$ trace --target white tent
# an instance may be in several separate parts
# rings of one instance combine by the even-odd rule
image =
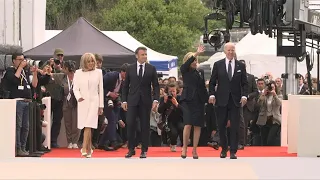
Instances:
[[[164,74],[164,76],[173,76],[177,78],[178,78],[177,59],[179,59],[175,56],[172,56],[160,53],[153,50],[147,47],[148,50],[148,58],[149,62],[157,68],[157,71]],[[130,35],[127,31],[102,31],[104,34],[116,42],[132,51],[135,51],[137,47],[143,46],[146,47],[146,46],[141,43]],[[46,30],[46,36],[45,41],[49,40],[50,39],[62,31],[60,30]]]
[[[277,54],[277,44],[276,39],[270,38],[266,35],[262,34],[253,35],[249,32],[240,42],[236,44],[236,48],[237,58],[245,60],[247,65],[247,72],[259,77],[267,72],[271,72],[274,77],[280,77],[285,71],[285,57],[279,57],[275,54]],[[223,53],[216,54],[209,58],[208,62],[203,63],[210,63],[212,69],[213,63],[225,57]],[[297,64],[297,72],[303,75],[307,73],[306,65],[306,61]],[[313,77],[316,77],[316,67],[317,65],[315,60],[313,71],[311,73]],[[294,43],[284,40],[283,43],[285,45],[291,45]],[[307,52],[311,53],[311,48],[307,48]],[[316,53],[314,53],[314,58],[316,61]]]

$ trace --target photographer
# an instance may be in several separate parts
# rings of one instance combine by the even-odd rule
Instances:
[[[51,97],[51,108],[52,116],[51,137],[51,148],[55,148],[59,147],[57,143],[57,141],[60,131],[61,126],[61,122],[63,115],[63,110],[64,88],[59,84],[53,82],[55,81],[50,81],[45,87],[46,89],[49,93]],[[62,73],[62,64],[64,56],[64,54],[63,50],[58,48],[59,49],[55,49],[54,56],[54,58],[51,58],[48,63],[52,68],[52,73]]]
[[[259,115],[256,124],[257,125],[261,127],[260,129],[261,141],[261,145],[274,146],[280,145],[280,133],[281,119],[280,108],[282,104],[282,95],[280,94],[275,82],[273,81],[269,81],[271,82],[266,82],[266,87],[263,92],[260,96],[258,100],[258,103],[260,107]]]
[[[26,150],[27,141],[28,137],[29,129],[29,105],[32,101],[32,88],[36,88],[38,83],[38,77],[37,68],[33,66],[28,68],[27,62],[24,58],[24,56],[21,52],[20,54],[13,54],[12,57],[13,66],[8,68],[5,75],[4,74],[4,79],[6,83],[6,88],[9,92],[9,99],[17,99],[16,108],[16,155],[24,157],[30,155]]]
[[[67,140],[69,149],[78,149],[78,147],[77,143],[79,139],[80,134],[80,130],[77,127],[77,101],[75,98],[73,91],[73,80],[76,68],[76,62],[75,62],[71,60],[66,60],[68,61],[63,61],[63,65],[62,72],[64,73],[49,73],[52,77],[51,83],[53,83],[63,87],[63,105],[62,107],[63,111],[63,115],[66,133]]]
[[[158,112],[162,115],[162,119],[163,123],[167,121],[168,127],[165,127],[162,129],[168,131],[169,136],[171,145],[170,146],[170,150],[173,152],[177,151],[176,150],[177,140],[178,136],[180,137],[180,141],[183,142],[183,136],[182,136],[184,124],[183,126],[183,115],[181,107],[179,104],[180,96],[177,96],[178,90],[178,89],[175,83],[170,83],[166,85],[165,93],[166,93],[163,98],[160,99],[160,103],[158,108]]]

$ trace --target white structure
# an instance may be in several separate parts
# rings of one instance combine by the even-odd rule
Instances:
[[[277,44],[276,39],[270,38],[266,35],[262,34],[253,35],[249,32],[241,41],[236,44],[236,51],[238,59],[242,59],[246,61],[247,67],[247,72],[252,74],[258,77],[267,72],[271,72],[274,78],[279,77],[285,72],[285,57],[277,57]],[[210,64],[211,69],[215,62],[225,57],[224,53],[220,52],[222,53],[217,53],[210,57],[208,61],[200,64],[200,65],[205,64]],[[306,66],[306,62],[304,61],[300,63],[298,62],[297,72],[303,75],[305,75],[307,71]],[[311,72],[312,76],[316,77],[316,60],[314,63],[314,68]],[[292,42],[287,41],[283,40],[284,45],[292,45]],[[311,48],[307,47],[307,52],[312,53]],[[316,58],[316,53],[314,50],[314,58]]]
[[[21,44],[23,48],[24,51],[28,50],[39,45],[44,42],[45,36],[46,11],[46,0],[21,0]]]
[[[288,153],[297,153],[299,157],[317,157],[320,153],[320,144],[318,140],[320,136],[318,128],[320,126],[320,122],[317,119],[317,114],[319,113],[318,108],[320,104],[320,96],[289,95],[287,106],[285,107],[287,115],[287,127]],[[282,132],[284,129],[282,127]],[[284,126],[284,124],[281,125]]]
[[[158,72],[163,73],[165,77],[172,76],[178,78],[178,72],[177,65],[178,67],[177,61],[178,57],[164,54],[157,52],[147,47],[148,50],[148,59],[150,63],[156,67]],[[142,46],[146,47],[146,46],[137,40],[133,37],[126,31],[102,31],[104,34],[116,42],[134,52],[136,48]],[[44,42],[47,41],[55,36],[61,32],[63,31],[61,30],[46,30],[45,33],[45,38]]]
[[[0,0],[0,44],[4,44],[19,45],[19,0]]]
[[[1,145],[6,147],[4,148],[0,148],[0,159],[10,158],[14,158],[15,157],[15,153],[16,131],[15,132],[16,126],[16,100],[14,99],[0,99],[0,110],[1,118],[3,121],[1,123],[0,130],[1,134],[0,139],[0,144],[3,144]]]
[[[19,31],[20,27],[19,23],[20,5],[19,0],[0,0],[0,43],[3,44],[21,45],[24,51],[32,48],[44,42],[45,34],[46,7],[46,0],[21,0],[21,39],[20,38]]]

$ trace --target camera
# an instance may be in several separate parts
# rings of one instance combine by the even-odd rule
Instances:
[[[27,60],[27,65],[30,66],[42,67],[43,63],[41,60],[33,60],[29,58],[25,58],[26,62]]]
[[[264,79],[266,86],[268,91],[272,91],[272,85],[271,80],[270,80],[268,75],[265,75],[263,79]]]
[[[114,107],[114,104],[112,100],[110,98],[108,101],[108,107]]]
[[[170,101],[173,97],[171,92],[168,92],[168,98]]]
[[[41,110],[45,110],[46,109],[46,105],[44,104],[38,104],[38,105],[40,109]]]
[[[61,61],[59,59],[55,58],[54,57],[54,62],[56,65],[60,65],[61,63]]]

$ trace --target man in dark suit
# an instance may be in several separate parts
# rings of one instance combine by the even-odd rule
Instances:
[[[247,135],[248,129],[248,123],[255,118],[255,108],[256,98],[258,97],[259,93],[257,87],[257,86],[254,75],[247,73],[248,89],[248,99],[246,104],[245,104],[240,112],[241,120],[240,118],[239,138],[239,143],[238,148],[239,150],[243,150],[245,145],[247,144],[247,139],[248,133]],[[246,64],[245,60],[239,60],[239,62],[243,63],[245,66],[246,68]]]
[[[127,69],[126,77],[124,83],[122,91],[122,107],[127,113],[127,127],[128,147],[129,151],[124,157],[129,158],[135,155],[135,145],[136,121],[138,116],[140,120],[141,134],[142,146],[141,150],[140,158],[146,158],[146,154],[148,150],[150,127],[150,116],[151,108],[157,108],[159,98],[160,90],[158,81],[156,68],[147,62],[147,49],[144,47],[139,47],[135,52],[137,63],[130,65]],[[151,89],[151,84],[152,86],[153,89]]]
[[[121,145],[117,140],[117,125],[119,118],[120,107],[121,101],[120,99],[121,87],[125,78],[126,74],[126,70],[129,65],[130,64],[123,64],[120,68],[120,72],[115,71],[109,72],[106,73],[103,78],[104,83],[104,91],[105,97],[104,104],[104,114],[105,116],[108,120],[108,124],[105,131],[104,132],[101,137],[99,143],[99,149],[110,150],[108,147],[109,142],[115,150],[121,147]],[[124,122],[119,122],[120,126]]]
[[[226,43],[224,49],[225,55],[226,53],[226,58],[215,62],[212,71],[212,73],[209,85],[209,103],[216,104],[217,108],[218,123],[220,139],[220,144],[222,148],[220,158],[224,158],[227,156],[228,146],[227,136],[226,132],[226,128],[228,120],[230,120],[230,159],[237,159],[236,153],[238,149],[238,134],[240,118],[240,108],[244,106],[247,101],[247,97],[248,85],[246,69],[244,65],[238,61],[234,59],[235,55],[235,48],[234,44],[230,43]],[[215,87],[218,80],[218,86],[216,92]]]

